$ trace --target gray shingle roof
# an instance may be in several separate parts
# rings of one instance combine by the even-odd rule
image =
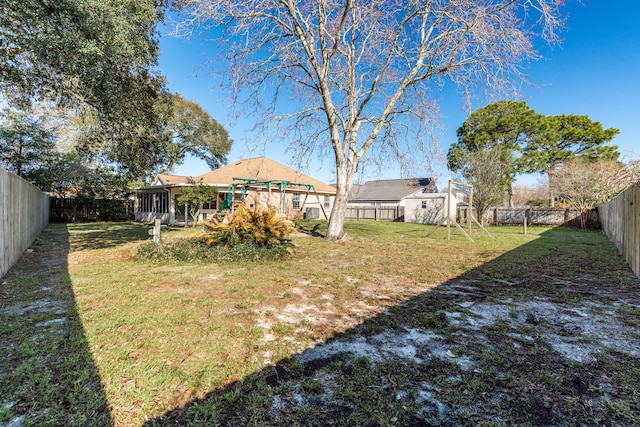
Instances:
[[[366,202],[373,201],[388,202],[399,201],[408,196],[418,191],[422,190],[428,193],[437,193],[437,188],[434,180],[430,178],[413,178],[409,179],[403,179],[381,180],[368,181],[361,185],[354,185],[350,195],[349,202]]]

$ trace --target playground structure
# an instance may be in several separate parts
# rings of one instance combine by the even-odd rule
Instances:
[[[446,223],[447,231],[447,240],[451,240],[451,224],[453,223],[469,241],[473,242],[471,236],[472,222],[474,223],[491,238],[494,238],[473,215],[473,186],[471,185],[449,180],[448,185],[448,193],[447,212],[445,216],[431,231],[427,236],[428,237],[434,234],[437,229]],[[453,195],[453,185],[461,186],[468,188],[469,193],[468,200],[467,220],[468,230],[468,234],[464,229],[457,221],[456,216],[456,208],[452,214],[451,204],[450,200],[454,200]]]
[[[308,196],[312,191],[315,196],[319,206],[323,213],[325,218],[329,218],[313,184],[298,183],[285,180],[264,180],[245,178],[237,178],[233,177],[233,183],[228,186],[226,196],[219,210],[227,210],[234,211],[236,203],[244,203],[248,193],[252,189],[266,188],[268,195],[267,206],[272,191],[277,191],[280,197],[279,209],[282,214],[286,214],[286,201],[287,191],[304,192],[305,196],[300,206],[305,206]]]

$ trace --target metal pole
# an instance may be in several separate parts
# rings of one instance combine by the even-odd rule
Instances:
[[[449,180],[448,192],[447,205],[447,240],[450,240],[450,232],[451,212],[451,207],[452,187],[452,182],[453,181]]]
[[[473,187],[469,185],[469,195],[468,214],[467,222],[468,222],[469,235],[471,235],[471,231],[472,223],[471,218],[473,214]]]

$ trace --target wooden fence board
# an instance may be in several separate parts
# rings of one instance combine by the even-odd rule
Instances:
[[[640,182],[629,188],[612,200],[597,207],[601,217],[603,231],[608,237],[627,261],[634,273],[640,277]]]
[[[35,186],[12,174],[5,170],[0,168],[0,247],[2,251],[0,255],[0,277],[4,276],[22,254],[33,242],[48,222],[49,196],[41,191]]]

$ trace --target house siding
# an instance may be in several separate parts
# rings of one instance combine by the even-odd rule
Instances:
[[[329,207],[333,206],[335,198],[335,188],[264,157],[250,159],[241,160],[194,178],[194,181],[217,187],[219,192],[217,208],[220,207],[228,194],[230,186],[234,186],[238,198],[240,193],[240,188],[246,188],[244,195],[244,202],[250,208],[273,206],[278,213],[283,213],[290,219],[303,219],[308,208],[318,208],[319,218],[328,219],[331,210],[325,208],[325,197],[329,196]],[[183,186],[190,185],[190,177],[161,174],[156,177],[152,186],[139,188],[136,204],[136,219],[144,222],[159,219],[168,224],[184,223],[189,221],[187,209],[177,206],[175,198],[180,194]],[[218,211],[214,209],[202,210],[201,219]],[[299,194],[299,206],[294,210],[294,192]],[[157,196],[163,191],[169,193],[165,208],[164,196]],[[186,218],[182,218],[181,211],[186,210]],[[158,205],[157,198],[161,198],[162,202]]]
[[[405,214],[404,218],[405,222],[427,224],[438,224],[446,217],[447,209],[448,193],[433,193],[417,195],[413,197],[405,199]],[[455,219],[457,203],[460,202],[456,197],[452,197],[449,201],[452,215]]]
[[[287,190],[283,204],[283,196],[280,191],[252,189],[245,194],[245,205],[250,208],[273,206],[277,212],[282,213],[289,219],[296,220],[305,218],[308,208],[317,208],[318,218],[328,220],[335,200],[335,195],[329,195],[329,201],[330,209],[324,208],[325,194],[309,194],[305,191],[299,191]],[[160,219],[165,225],[183,225],[186,221],[179,221],[176,217],[176,208],[175,198],[181,194],[180,186],[161,191],[168,191],[168,212],[157,211],[157,202],[142,203],[140,197],[136,197],[135,212],[135,219],[140,222],[151,223],[156,219]],[[218,209],[204,209],[198,220],[202,220],[216,213]],[[219,188],[218,202],[217,206],[221,206],[222,202],[228,193],[226,186],[223,190]],[[300,209],[294,209],[294,193],[300,193]],[[158,188],[148,190],[139,190],[138,195],[146,194],[158,194]],[[187,223],[192,222],[187,209],[185,208]],[[145,210],[152,206],[152,211]]]

